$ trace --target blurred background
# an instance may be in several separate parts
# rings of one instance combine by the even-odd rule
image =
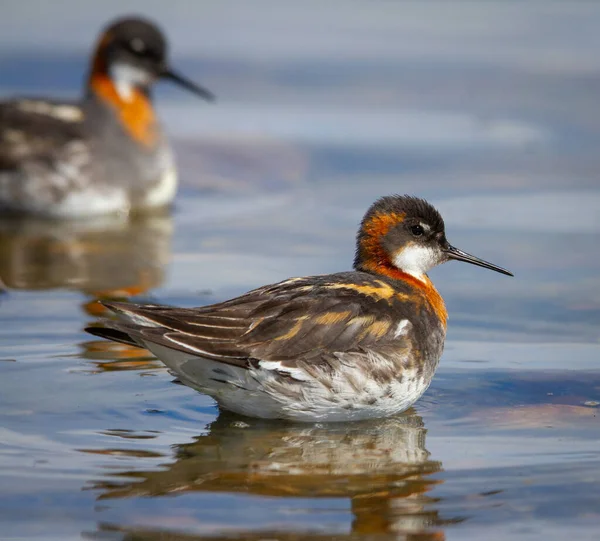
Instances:
[[[592,2],[544,2],[252,1],[144,1],[4,0],[0,5],[0,98],[27,95],[78,99],[100,28],[116,16],[139,14],[155,20],[168,36],[173,66],[218,95],[217,104],[208,105],[170,85],[157,85],[154,102],[176,152],[181,182],[173,213],[132,222],[109,220],[72,224],[0,221],[0,279],[7,288],[0,298],[0,520],[5,535],[27,539],[192,539],[328,539],[335,534],[344,539],[480,539],[483,531],[491,539],[595,539],[598,526],[599,427],[600,221],[600,6]],[[411,193],[431,200],[444,215],[449,240],[458,247],[514,271],[514,279],[453,262],[430,273],[450,311],[447,349],[431,389],[407,416],[362,428],[273,427],[220,415],[209,398],[174,384],[163,366],[142,352],[88,338],[81,329],[102,315],[95,298],[117,297],[193,306],[217,301],[290,276],[350,269],[357,225],[370,202],[387,193]]]

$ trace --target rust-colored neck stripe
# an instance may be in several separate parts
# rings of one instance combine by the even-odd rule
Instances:
[[[402,222],[405,218],[405,214],[388,213],[374,215],[367,223],[363,224],[362,235],[359,244],[359,268],[365,271],[384,276],[407,283],[422,294],[428,304],[433,310],[445,328],[448,316],[443,299],[429,278],[425,274],[422,280],[400,270],[392,262],[387,252],[382,245],[382,240],[392,227]]]
[[[122,98],[109,74],[105,49],[110,40],[110,35],[106,34],[100,41],[92,65],[91,74],[88,81],[88,88],[102,101],[114,110],[121,124],[125,130],[134,140],[142,145],[150,148],[154,147],[158,139],[158,123],[149,97],[143,92],[137,89],[132,89],[132,94],[128,100]]]

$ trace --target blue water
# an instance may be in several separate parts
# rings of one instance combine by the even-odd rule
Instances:
[[[217,94],[220,101],[209,107],[166,85],[157,91],[157,105],[177,151],[182,183],[173,214],[130,223],[98,222],[77,225],[0,222],[0,278],[8,288],[0,297],[0,524],[3,538],[33,539],[344,539],[597,539],[600,526],[600,409],[600,251],[600,128],[598,100],[600,6],[590,3],[516,3],[274,2],[111,2],[85,7],[68,0],[59,12],[43,3],[6,2],[0,9],[1,96],[26,93],[77,97],[90,43],[102,22],[117,14],[142,11],[160,21],[172,38],[173,64]],[[299,426],[253,421],[219,413],[211,399],[176,383],[159,362],[127,347],[91,339],[81,329],[101,316],[93,299],[108,295],[191,306],[215,302],[288,276],[343,271],[351,266],[357,224],[374,198],[399,191],[429,198],[443,213],[451,243],[514,271],[513,279],[454,262],[433,270],[431,277],[446,300],[450,316],[446,351],[431,388],[408,414],[377,422],[334,426]]]

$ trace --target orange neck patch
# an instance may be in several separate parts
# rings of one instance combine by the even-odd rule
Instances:
[[[129,100],[123,99],[105,70],[99,71],[94,70],[90,78],[89,86],[97,97],[114,109],[122,126],[135,141],[149,148],[155,146],[158,138],[158,123],[149,97],[135,88]]]
[[[408,283],[423,295],[426,301],[431,307],[446,329],[448,316],[443,299],[429,278],[425,274],[422,280],[404,272],[394,266],[389,256],[382,245],[382,240],[392,227],[404,221],[405,214],[389,213],[387,214],[376,214],[362,227],[363,236],[359,244],[360,265],[363,270]]]
[[[389,276],[389,272],[396,270],[391,263],[388,255],[382,245],[382,240],[387,234],[391,228],[403,222],[405,217],[404,213],[382,213],[373,215],[367,222],[362,225],[362,236],[359,247],[359,254],[362,265],[370,270]]]
[[[436,315],[443,325],[444,329],[447,327],[447,323],[448,315],[443,298],[439,293],[432,282],[427,275],[423,275],[423,280],[418,279],[411,275],[398,271],[402,276],[402,280],[406,283],[410,283],[413,287],[422,294],[427,303],[433,310]]]
[[[387,252],[383,247],[382,242],[383,238],[387,235],[391,228],[403,222],[405,217],[405,213],[382,213],[373,215],[362,227],[362,235],[359,246],[359,255],[361,267],[369,271],[395,279],[403,280],[406,274],[393,265]]]

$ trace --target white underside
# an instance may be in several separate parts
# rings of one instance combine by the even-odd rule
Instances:
[[[50,205],[45,209],[40,209],[41,212],[55,218],[82,218],[117,213],[125,213],[129,212],[130,205],[128,196],[125,190],[118,188],[100,191],[92,188],[81,191],[75,191],[71,192],[59,203]]]
[[[165,171],[159,183],[152,189],[148,191],[142,204],[142,208],[156,208],[165,206],[171,203],[175,196],[178,184],[178,177],[176,168],[173,166]]]
[[[285,419],[303,422],[328,422],[353,421],[386,417],[403,411],[410,407],[427,389],[429,382],[408,371],[403,372],[404,379],[385,384],[381,384],[354,368],[350,358],[342,372],[334,376],[333,387],[325,386],[301,369],[283,370],[277,362],[260,362],[259,368],[251,369],[240,368],[147,342],[146,347],[169,367],[185,384],[211,396],[224,408],[243,415],[262,418]],[[373,354],[372,361],[386,363],[390,361]]]
[[[127,214],[133,210],[147,210],[163,207],[171,203],[175,196],[178,184],[176,168],[171,167],[163,175],[159,182],[149,189],[143,197],[133,202],[128,191],[122,187],[101,185],[91,182],[84,186],[73,185],[72,189],[66,188],[67,194],[57,203],[42,200],[34,194],[29,197],[22,198],[17,202],[11,201],[10,194],[10,184],[15,179],[0,177],[0,207],[16,212],[61,219],[78,219],[111,214]],[[54,178],[54,182],[59,182],[58,178]],[[33,182],[32,188],[36,186]]]
[[[126,190],[117,187],[111,190],[105,187],[101,190],[96,190],[92,187],[86,190],[69,194],[60,204],[51,209],[54,216],[74,218],[113,213],[128,213],[133,210],[146,210],[163,207],[171,203],[175,196],[178,184],[176,169],[173,167],[166,171],[159,182],[151,189],[147,191],[144,197],[133,204],[129,194]]]

